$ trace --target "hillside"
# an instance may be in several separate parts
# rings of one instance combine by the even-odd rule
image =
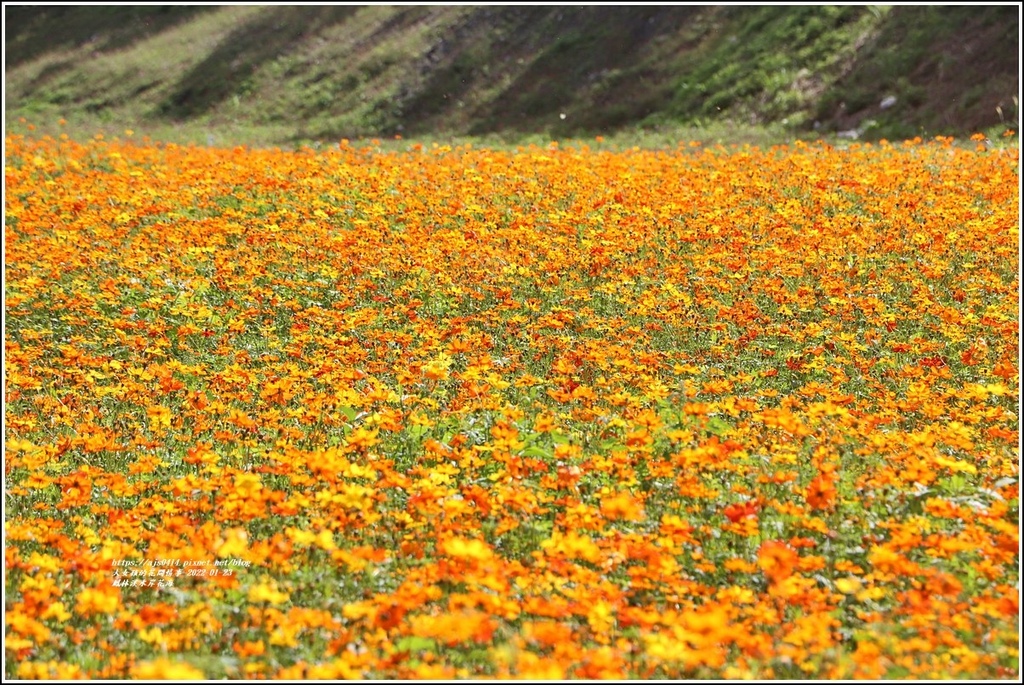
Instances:
[[[498,135],[512,137],[533,134],[562,137],[608,134],[624,128],[773,126],[787,136],[804,136],[856,131],[863,138],[996,133],[1018,126],[1019,14],[1018,6],[961,7],[863,6],[724,7],[720,6],[364,6],[136,6],[6,6],[6,113],[9,123],[22,117],[46,129],[62,118],[79,127],[133,128],[172,135],[286,143],[374,136]]]

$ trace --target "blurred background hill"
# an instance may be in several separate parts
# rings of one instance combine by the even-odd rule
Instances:
[[[534,134],[557,138],[609,135],[626,129],[771,130],[776,136],[874,139],[1001,132],[1019,125],[1019,6],[272,6],[5,6],[5,111],[9,125],[23,118],[45,129],[63,117],[71,127],[139,131],[204,141],[291,144],[364,137],[500,136],[510,140]]]

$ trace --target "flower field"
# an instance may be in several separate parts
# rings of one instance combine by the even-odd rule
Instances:
[[[962,146],[949,139],[832,147],[816,145],[611,151],[597,143],[498,150],[411,145],[395,152],[343,143],[329,150],[216,149],[97,138],[86,141],[7,137],[5,231],[5,676],[25,678],[870,678],[1019,677],[1019,152]]]

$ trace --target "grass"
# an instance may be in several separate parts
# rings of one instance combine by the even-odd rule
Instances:
[[[817,101],[836,79],[841,69],[855,54],[858,43],[877,29],[886,16],[886,12],[870,12],[866,7],[791,8],[764,7],[744,12],[723,12],[722,20],[729,28],[718,31],[719,39],[707,42],[704,48],[686,55],[673,110],[684,116],[714,118],[723,110],[750,117],[757,121],[791,121],[795,125],[804,124],[809,104]]]
[[[1016,72],[1003,56],[1019,48],[1019,21],[1011,8],[817,7],[574,7],[374,7],[64,8],[11,8],[6,26],[8,51],[5,112],[8,120],[65,121],[87,128],[117,126],[177,138],[286,145],[360,138],[493,136],[506,139],[536,136],[558,139],[608,137],[640,126],[665,130],[739,128],[743,135],[760,125],[781,133],[780,140],[831,135],[840,130],[861,130],[863,139],[966,136],[980,130],[997,137],[1019,119],[1012,97],[1019,88]],[[895,106],[882,110],[878,104],[887,96],[898,96]]]

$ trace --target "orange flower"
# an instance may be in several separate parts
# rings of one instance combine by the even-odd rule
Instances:
[[[759,509],[759,505],[753,501],[749,501],[738,504],[729,504],[723,510],[723,514],[728,518],[730,522],[735,523],[745,518],[755,518]]]
[[[808,504],[813,510],[824,510],[831,509],[835,504],[837,494],[834,483],[834,476],[831,474],[821,473],[812,480],[806,491],[805,497]]]
[[[785,543],[774,541],[766,541],[759,547],[757,565],[768,579],[773,583],[778,583],[786,579],[794,572],[799,558],[796,552]]]
[[[348,437],[346,442],[352,449],[363,451],[374,445],[378,442],[378,432],[375,430],[368,430],[362,427],[358,427]]]
[[[562,622],[546,621],[530,621],[523,624],[522,633],[528,639],[549,647],[567,643],[571,640],[573,631],[571,627]]]
[[[551,554],[562,554],[569,558],[579,558],[595,564],[600,560],[600,549],[590,537],[580,535],[572,531],[564,533],[555,532],[552,537],[541,542],[541,547]]]
[[[488,561],[494,557],[494,553],[488,544],[482,540],[476,539],[454,538],[449,538],[440,544],[439,549],[442,553],[451,558],[477,562]]]
[[[711,678],[979,677],[999,675],[1017,644],[1017,422],[1019,310],[1019,151],[1008,147],[980,155],[951,141],[731,148],[683,144],[676,150],[591,151],[582,143],[503,150],[352,142],[329,150],[214,149],[95,138],[86,144],[12,132],[5,141],[5,461],[9,655],[24,678],[196,677],[200,662],[173,661],[174,653],[229,652],[227,677],[472,677]],[[169,578],[123,561],[196,561]],[[370,33],[401,16],[386,8],[358,16]],[[58,637],[70,646],[62,661],[46,662]],[[223,608],[239,592],[253,605],[238,613]],[[840,463],[851,480],[839,517]],[[857,635],[840,642],[836,622]],[[122,654],[126,629],[139,638]]]
[[[233,643],[232,648],[242,659],[253,656],[260,656],[264,654],[266,649],[265,644],[262,640],[256,641],[237,642]]]
[[[88,616],[95,614],[112,614],[121,604],[120,592],[117,588],[106,586],[105,587],[85,588],[78,595],[76,607],[76,611],[79,615]]]
[[[164,625],[173,621],[177,615],[177,609],[174,605],[165,603],[158,603],[156,604],[143,606],[138,610],[138,615],[143,624],[148,625]]]
[[[484,613],[472,611],[462,611],[455,614],[431,615],[417,615],[410,618],[409,623],[412,634],[436,639],[447,645],[454,645],[470,641],[483,644],[490,642],[497,624],[494,620]]]
[[[609,520],[618,520],[639,521],[644,518],[644,512],[643,503],[627,492],[620,492],[602,498],[600,508],[603,515]]]

